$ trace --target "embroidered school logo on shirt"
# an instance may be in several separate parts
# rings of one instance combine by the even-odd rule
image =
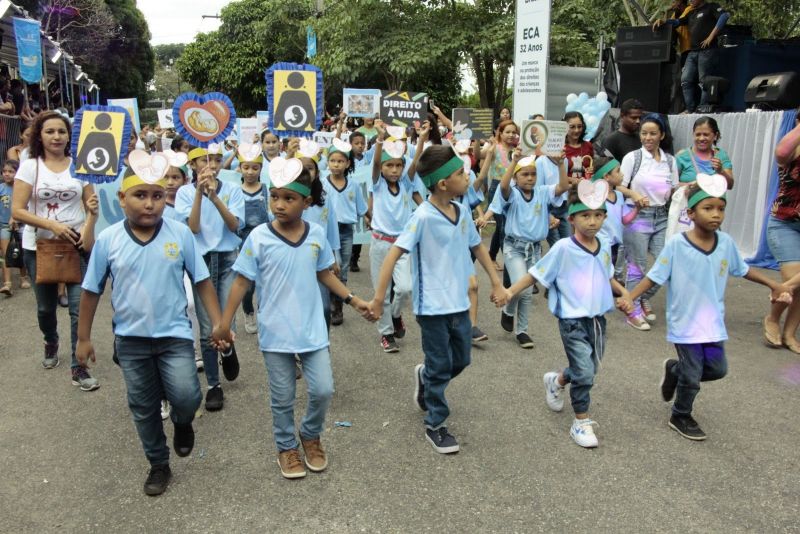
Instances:
[[[230,195],[225,195],[222,197],[223,203],[227,204],[229,201]]]
[[[321,247],[318,243],[314,242],[313,241],[310,245],[312,251],[312,255],[315,260],[318,258],[321,248]]]
[[[253,255],[252,249],[251,248],[247,248],[244,250],[244,254],[247,256],[252,257]]]
[[[462,234],[466,234],[467,230],[467,220],[462,218],[461,227]]]
[[[174,242],[164,244],[164,250],[165,256],[169,259],[174,260],[178,258],[179,253],[179,249],[178,244]]]
[[[326,222],[327,222],[329,212],[329,208],[326,207],[322,209],[321,216],[321,221]]]
[[[606,252],[604,252],[603,258],[603,262],[606,267],[608,267],[609,266],[611,262],[611,258],[609,254]]]
[[[663,257],[658,261],[663,265],[667,266],[669,262],[667,258]]]
[[[536,216],[540,216],[542,211],[542,207],[540,203],[536,203],[534,207],[534,213]]]
[[[720,269],[719,276],[723,276],[728,269],[728,261],[724,259],[720,261]]]
[[[355,198],[355,193],[354,191],[350,191],[348,195],[348,200],[353,201]]]

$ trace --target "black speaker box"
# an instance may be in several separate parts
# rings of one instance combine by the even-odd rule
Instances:
[[[645,109],[665,114],[669,113],[672,78],[670,63],[626,64],[620,63],[618,66],[620,78],[619,103],[631,98],[637,99],[643,103]]]
[[[791,109],[800,105],[800,77],[797,72],[780,72],[782,73],[767,74],[756,76],[749,83],[746,89],[744,99],[748,106],[754,106],[766,109]]]
[[[671,61],[672,46],[671,48],[672,26],[664,25],[654,31],[649,26],[629,27],[618,27],[615,49],[616,62],[621,64],[663,62]]]

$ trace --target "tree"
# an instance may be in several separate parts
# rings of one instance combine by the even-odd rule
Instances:
[[[172,65],[183,53],[187,45],[183,43],[174,43],[170,44],[165,44],[154,46],[153,49],[156,61],[162,65]]]

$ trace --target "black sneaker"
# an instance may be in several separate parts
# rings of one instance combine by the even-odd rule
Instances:
[[[484,333],[481,329],[476,326],[472,326],[471,337],[472,343],[482,342],[488,340],[488,335]]]
[[[240,368],[239,362],[234,344],[232,343],[228,351],[224,353],[220,352],[220,363],[226,380],[233,381],[238,377]]]
[[[150,496],[156,496],[162,494],[166,489],[171,478],[171,470],[168,464],[152,466],[144,485],[144,493]]]
[[[332,306],[331,313],[331,324],[334,326],[339,326],[343,324],[343,310],[342,301],[334,301]]]
[[[705,434],[691,415],[683,416],[678,416],[673,414],[669,421],[669,427],[673,429],[682,436],[690,440],[697,441],[705,440],[707,436]]]
[[[176,453],[180,457],[185,457],[191,454],[194,444],[195,434],[191,423],[186,425],[182,425],[174,424],[174,430],[173,447]]]
[[[436,451],[442,454],[458,453],[459,447],[457,440],[448,432],[447,428],[443,426],[436,430],[426,429],[426,438]]]
[[[674,397],[677,385],[678,379],[672,372],[675,365],[677,365],[678,361],[674,359],[667,359],[663,362],[664,368],[664,373],[660,385],[662,397],[665,402],[670,402]]]
[[[403,321],[402,316],[395,318],[393,316],[392,321],[394,329],[394,337],[398,339],[402,339],[406,333],[406,328]]]
[[[505,312],[501,311],[501,319],[500,323],[502,328],[507,332],[512,332],[514,324],[514,317],[505,313]]]
[[[224,404],[224,395],[222,390],[221,385],[217,385],[207,391],[205,402],[205,407],[207,411],[218,411],[222,409]]]
[[[352,272],[360,272],[360,267],[359,269],[358,263],[352,263],[351,261],[349,271]]]
[[[414,369],[415,386],[414,395],[414,400],[419,409],[424,412],[428,410],[424,399],[424,384],[422,374],[424,368],[424,364],[417,364]]]
[[[386,335],[381,337],[381,345],[385,353],[392,353],[399,352],[399,347],[393,335]]]
[[[516,338],[520,347],[526,349],[531,349],[535,347],[533,341],[527,333],[523,332],[518,334],[517,334]]]

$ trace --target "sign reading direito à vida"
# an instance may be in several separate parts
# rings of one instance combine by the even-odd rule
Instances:
[[[518,124],[535,114],[545,114],[547,107],[547,87],[549,55],[551,12],[551,0],[516,0],[516,17],[514,77],[513,119]]]

